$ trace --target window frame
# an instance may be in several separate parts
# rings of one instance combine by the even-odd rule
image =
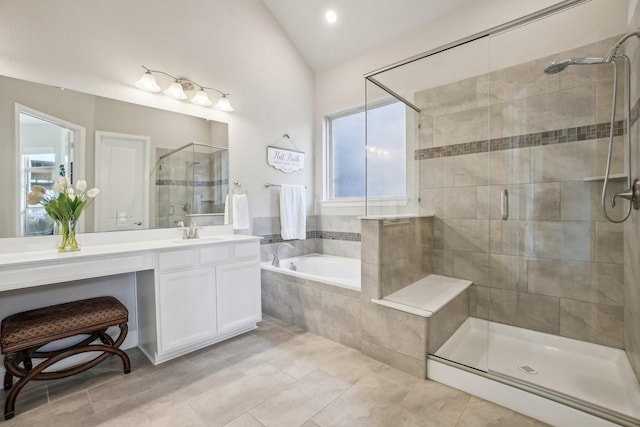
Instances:
[[[332,160],[333,156],[332,129],[331,124],[333,120],[364,112],[366,117],[367,106],[361,105],[360,106],[341,111],[334,114],[328,114],[324,116],[323,125],[323,160],[322,164],[323,182],[323,187],[321,204],[328,207],[335,206],[364,206],[367,201],[370,206],[406,206],[408,203],[408,194],[410,189],[409,180],[409,168],[407,167],[408,157],[405,163],[404,171],[407,176],[404,196],[391,196],[367,197],[366,192],[366,181],[367,177],[365,175],[365,195],[361,197],[337,198],[333,197],[334,191],[333,186],[334,170]],[[408,155],[410,151],[409,146],[409,140],[410,124],[409,115],[406,115],[405,128],[405,149]],[[378,102],[370,105],[369,109],[379,108],[399,102],[403,104],[403,102],[395,99]],[[363,128],[366,143],[366,119],[365,122],[365,128]],[[365,155],[364,159],[366,163],[366,144],[365,146]]]

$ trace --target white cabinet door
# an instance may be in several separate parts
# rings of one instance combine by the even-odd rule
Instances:
[[[216,268],[218,330],[220,334],[257,322],[261,320],[261,302],[260,271],[259,262],[253,261],[249,261],[219,266]]]
[[[182,348],[212,337],[216,336],[216,299],[214,269],[206,268],[159,275],[159,306],[160,328],[160,352],[164,353]]]

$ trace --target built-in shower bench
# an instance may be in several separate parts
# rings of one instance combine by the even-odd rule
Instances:
[[[472,281],[438,275],[431,274],[399,290],[379,299],[372,299],[372,303],[424,318],[426,325],[424,329],[427,335],[425,340],[427,344],[425,359],[428,353],[434,353],[457,329],[469,315],[469,293]]]
[[[444,276],[431,274],[381,299],[372,299],[373,303],[395,309],[427,318],[431,317],[471,286],[472,281]]]

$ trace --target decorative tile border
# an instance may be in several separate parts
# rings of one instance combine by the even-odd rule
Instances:
[[[360,233],[337,232],[327,231],[307,231],[306,236],[307,239],[321,239],[336,240],[361,242],[361,237]],[[284,242],[280,234],[273,234],[271,235],[266,235],[262,236],[261,244],[268,244]]]
[[[193,185],[197,187],[211,187],[221,185],[228,185],[228,179],[223,180],[211,181],[199,181],[177,180],[157,179],[155,184],[159,186],[163,185],[167,185],[182,186]]]
[[[539,146],[590,140],[609,137],[610,123],[599,123],[601,124],[583,126],[514,136],[484,140],[416,150],[414,154],[414,160],[419,160],[457,156],[461,155]],[[624,120],[614,122],[614,136],[620,136],[624,134]],[[636,121],[640,107],[637,102],[635,108]],[[632,110],[632,121],[635,113]]]

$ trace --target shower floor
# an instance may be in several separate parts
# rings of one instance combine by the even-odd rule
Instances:
[[[434,355],[481,370],[527,382],[640,420],[640,386],[632,370],[625,353],[621,350],[563,337],[505,325],[469,317]]]

